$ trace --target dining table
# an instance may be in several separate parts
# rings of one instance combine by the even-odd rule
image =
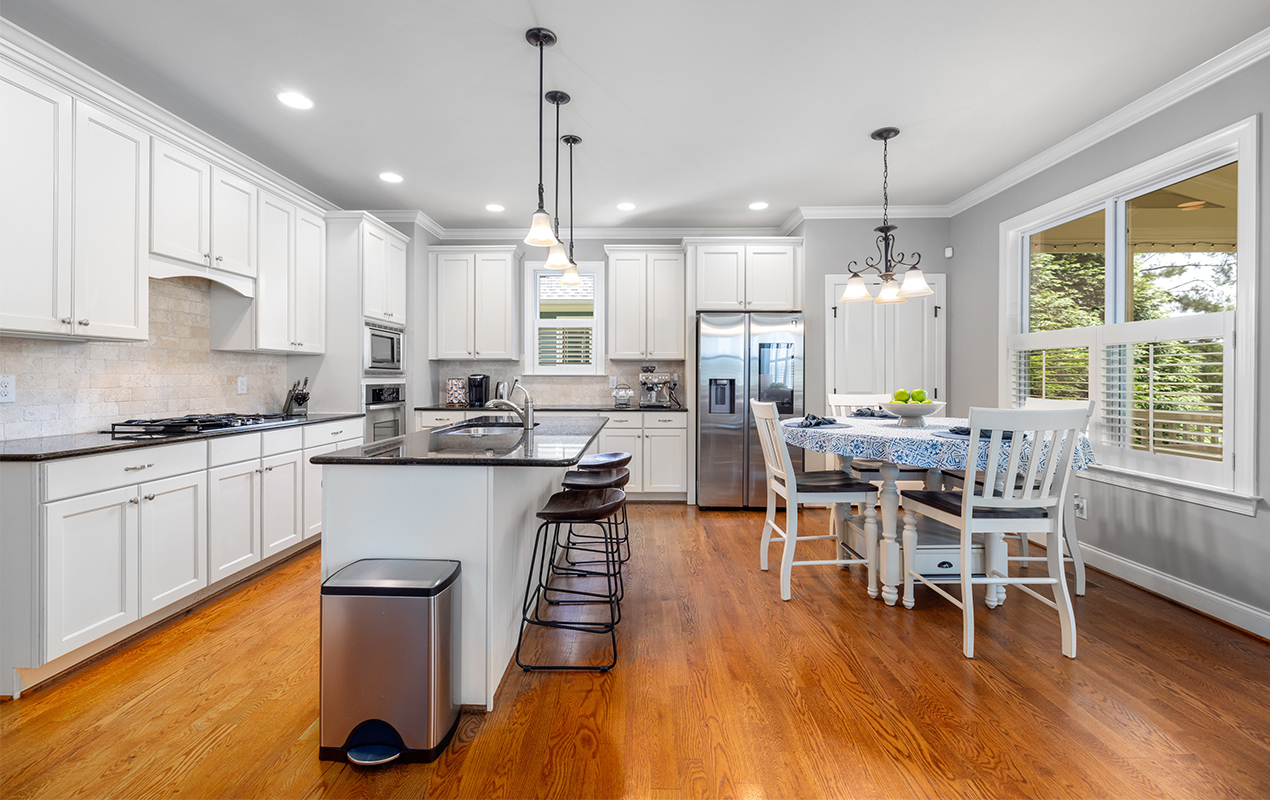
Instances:
[[[882,484],[878,500],[882,522],[882,540],[879,555],[880,596],[887,605],[894,605],[899,598],[901,578],[899,523],[900,494],[897,482],[903,465],[908,473],[914,467],[926,469],[925,489],[938,490],[943,487],[943,472],[947,470],[986,470],[991,443],[986,437],[980,440],[972,466],[970,455],[970,438],[968,434],[955,434],[949,429],[968,426],[968,419],[952,417],[926,417],[924,427],[903,427],[895,417],[851,416],[835,418],[833,424],[803,427],[799,418],[784,421],[781,426],[782,435],[788,445],[839,457],[839,468],[849,472],[852,459],[859,458],[879,461]],[[1082,433],[1073,454],[1070,469],[1081,470],[1096,462],[1088,436]],[[988,586],[987,603],[991,607],[1004,600],[1004,586]],[[1001,441],[1001,464],[1007,464],[1010,441]],[[1030,437],[1023,437],[1023,459],[1028,457],[1031,445]]]

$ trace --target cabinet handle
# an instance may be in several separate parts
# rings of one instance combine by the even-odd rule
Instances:
[[[216,256],[215,259],[215,261],[219,262],[223,261],[223,257],[221,256]]]
[[[153,501],[155,498],[155,494],[151,493],[147,493],[149,494],[144,495],[144,499],[148,501]]]
[[[59,321],[65,325],[69,325],[73,323],[73,319],[70,317],[64,317]]]
[[[665,423],[669,423],[673,421],[672,419],[658,419],[658,422]]]
[[[87,319],[82,319],[78,321],[78,325],[86,327],[90,325],[90,321]]]
[[[143,470],[150,467],[154,466],[153,462],[134,466],[125,466],[123,471],[136,471]]]
[[[303,346],[303,344],[302,342],[298,342],[297,341],[296,346]]]
[[[343,433],[343,431],[342,430],[338,430],[331,433],[334,436]]]
[[[129,498],[129,503],[132,504],[139,504],[139,500],[137,497],[136,497]]]

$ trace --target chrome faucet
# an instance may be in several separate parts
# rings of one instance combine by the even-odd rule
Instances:
[[[535,425],[533,400],[523,385],[516,381],[506,399],[499,398],[486,403],[486,408],[500,408],[509,410],[517,414],[526,430],[531,432]],[[523,408],[512,403],[510,399],[518,388],[525,394],[525,402]]]

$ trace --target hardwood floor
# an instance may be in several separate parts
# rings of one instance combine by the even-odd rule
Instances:
[[[318,760],[318,555],[316,550],[131,648],[46,690],[0,705],[0,795],[5,798],[600,797],[1270,797],[1270,645],[1094,571],[1086,598],[1077,598],[1078,659],[1062,657],[1055,613],[1016,591],[1002,608],[976,613],[976,659],[960,654],[960,618],[955,607],[920,587],[912,612],[867,599],[862,569],[796,568],[791,602],[780,601],[777,573],[758,571],[759,513],[709,512],[678,505],[632,505],[633,550],[619,635],[620,665],[608,675],[508,672],[492,714],[464,714],[453,746],[434,764],[365,769]],[[586,658],[588,642],[536,629],[534,643]],[[811,511],[804,525],[826,526],[825,512]]]

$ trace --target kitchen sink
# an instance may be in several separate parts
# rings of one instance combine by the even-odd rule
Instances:
[[[506,423],[486,423],[476,426],[466,426],[461,425],[439,431],[443,435],[463,435],[475,437],[512,434],[525,430],[520,422],[508,422]]]

